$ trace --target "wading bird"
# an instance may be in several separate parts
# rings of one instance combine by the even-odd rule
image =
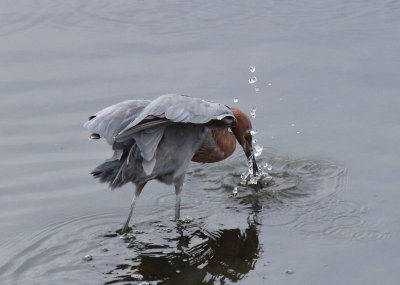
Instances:
[[[247,115],[235,108],[230,108],[225,105],[183,95],[166,94],[159,97],[152,101],[146,100],[128,100],[108,107],[91,116],[84,126],[91,132],[90,139],[105,138],[114,151],[113,157],[96,167],[91,173],[95,178],[99,178],[101,182],[109,184],[112,189],[119,187],[129,182],[133,182],[136,187],[128,216],[122,232],[127,232],[135,202],[148,181],[155,179],[169,185],[174,184],[176,196],[175,217],[180,218],[180,195],[186,171],[190,161],[208,163],[220,161],[230,156],[236,149],[236,139],[242,147],[248,159],[252,164],[255,175],[258,171],[252,148],[251,122]]]

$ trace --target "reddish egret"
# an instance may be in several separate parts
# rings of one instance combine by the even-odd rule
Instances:
[[[108,107],[91,116],[84,126],[92,132],[89,138],[94,139],[105,138],[114,151],[114,156],[95,168],[91,173],[95,178],[99,178],[101,182],[108,183],[112,189],[119,187],[129,182],[133,182],[136,187],[129,214],[122,231],[127,232],[135,201],[148,181],[155,179],[167,184],[174,184],[176,196],[175,217],[180,218],[180,196],[185,174],[190,161],[208,163],[220,161],[230,156],[236,149],[236,139],[242,147],[247,157],[253,165],[254,175],[258,170],[252,148],[251,122],[248,116],[236,108],[230,108],[225,105],[183,95],[163,95],[152,101],[144,100],[128,100]]]

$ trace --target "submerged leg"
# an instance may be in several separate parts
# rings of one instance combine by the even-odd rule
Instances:
[[[136,200],[140,194],[145,185],[145,182],[144,184],[140,184],[136,186],[135,192],[132,200],[129,213],[126,221],[122,230],[122,232],[128,232],[129,223],[133,212],[133,210]]]
[[[175,214],[175,218],[178,219],[180,218],[180,205],[181,199],[182,183],[176,183],[175,186],[176,197]]]

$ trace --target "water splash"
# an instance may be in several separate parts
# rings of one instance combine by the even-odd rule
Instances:
[[[250,157],[247,164],[247,169],[241,175],[241,180],[240,184],[245,185],[256,185],[260,183],[260,185],[264,183],[264,182],[268,183],[272,178],[269,174],[268,172],[264,172],[263,169],[258,168],[254,173],[254,171],[253,156],[250,156]],[[260,156],[263,150],[263,146],[258,145],[254,145],[254,157],[256,157]],[[269,171],[272,170],[272,167],[266,169]]]
[[[250,72],[253,73],[254,73],[256,69],[255,66],[250,66],[249,69]]]
[[[254,155],[256,158],[260,156],[261,155],[263,150],[263,146],[261,145],[255,145],[254,148]]]
[[[139,274],[132,274],[131,277],[136,280],[140,280],[139,281],[143,279],[143,275]]]
[[[257,82],[257,78],[258,77],[254,76],[250,78],[249,77],[248,82],[251,84],[255,84],[253,83]]]
[[[255,85],[255,90],[256,92],[260,91],[260,88],[256,86]]]
[[[256,117],[256,107],[252,107],[252,108],[250,112],[251,117],[254,118]]]
[[[233,101],[234,103],[238,103],[239,99],[238,101],[238,98],[234,98]]]
[[[271,165],[266,162],[263,164],[263,168],[267,169],[267,171],[271,171],[272,169],[272,165]]]
[[[234,189],[232,191],[233,196],[236,196],[238,193],[238,187],[234,187]]]
[[[83,260],[87,262],[94,260],[92,259],[94,258],[90,255],[87,255],[83,257]]]

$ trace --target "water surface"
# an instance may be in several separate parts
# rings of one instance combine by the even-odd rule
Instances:
[[[137,284],[145,282],[152,284],[394,284],[398,281],[399,230],[399,159],[398,142],[400,138],[399,123],[400,5],[399,1],[248,1],[241,3],[233,1],[188,2],[174,1],[5,1],[0,3],[0,138],[0,277],[3,284]],[[154,182],[147,185],[137,204],[134,214],[132,232],[124,237],[118,234],[129,208],[133,187],[129,185],[112,192],[89,176],[90,170],[112,154],[106,143],[89,141],[82,125],[88,116],[102,108],[126,99],[142,98],[151,99],[165,93],[179,93],[206,98],[239,108],[248,113],[256,106],[256,116],[253,120],[258,145],[264,147],[258,163],[272,165],[271,180],[258,188],[241,184],[241,175],[246,169],[245,158],[240,149],[226,161],[210,165],[192,164],[188,172],[182,199],[183,223],[173,222],[174,192],[171,187]],[[250,84],[249,78],[257,76],[257,82]],[[91,262],[83,259],[87,255],[93,256]],[[239,194],[231,195],[236,186]]]

